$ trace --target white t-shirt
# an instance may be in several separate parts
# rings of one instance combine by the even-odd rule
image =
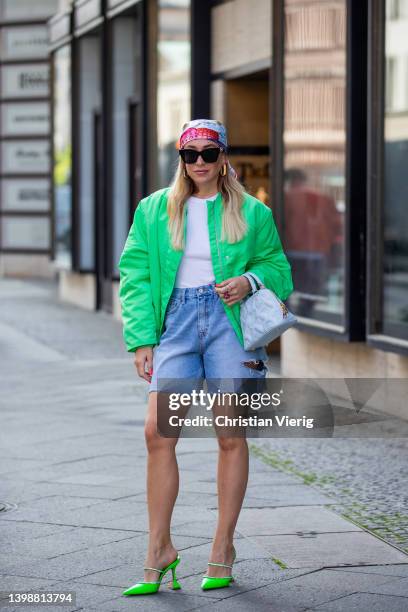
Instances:
[[[208,231],[207,210],[207,200],[215,200],[218,194],[205,199],[192,196],[187,200],[185,205],[188,206],[187,215],[186,242],[185,248],[176,277],[175,286],[179,288],[195,287],[208,284],[215,280],[212,263]]]

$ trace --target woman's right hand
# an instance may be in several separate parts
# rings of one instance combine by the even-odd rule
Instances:
[[[134,362],[138,375],[145,380],[150,383],[151,381],[153,370],[153,346],[144,346],[138,348],[135,352]]]

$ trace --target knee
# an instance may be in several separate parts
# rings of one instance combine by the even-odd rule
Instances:
[[[170,449],[175,447],[177,440],[170,438],[164,437],[160,435],[157,429],[157,424],[155,420],[151,419],[147,419],[144,432],[145,434],[145,441],[147,449],[149,453],[162,450]]]
[[[224,452],[238,451],[247,449],[247,443],[246,438],[234,437],[219,437],[218,440],[219,449]]]

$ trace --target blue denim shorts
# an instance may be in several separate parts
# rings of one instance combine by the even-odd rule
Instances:
[[[191,288],[174,288],[167,307],[163,329],[159,344],[153,348],[153,372],[149,392],[163,389],[160,380],[179,379],[199,381],[222,381],[222,391],[235,391],[240,379],[264,379],[267,371],[266,364],[264,370],[257,370],[244,365],[243,361],[262,360],[266,363],[267,355],[264,347],[249,351],[243,348],[225,312],[223,303],[215,290],[215,283]]]

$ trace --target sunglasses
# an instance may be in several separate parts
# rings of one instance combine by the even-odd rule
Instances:
[[[199,156],[201,156],[203,161],[206,163],[215,163],[218,159],[221,149],[218,147],[210,147],[212,148],[203,149],[202,151],[198,151],[194,149],[180,149],[179,154],[184,162],[184,163],[188,164],[192,164],[197,162]]]

